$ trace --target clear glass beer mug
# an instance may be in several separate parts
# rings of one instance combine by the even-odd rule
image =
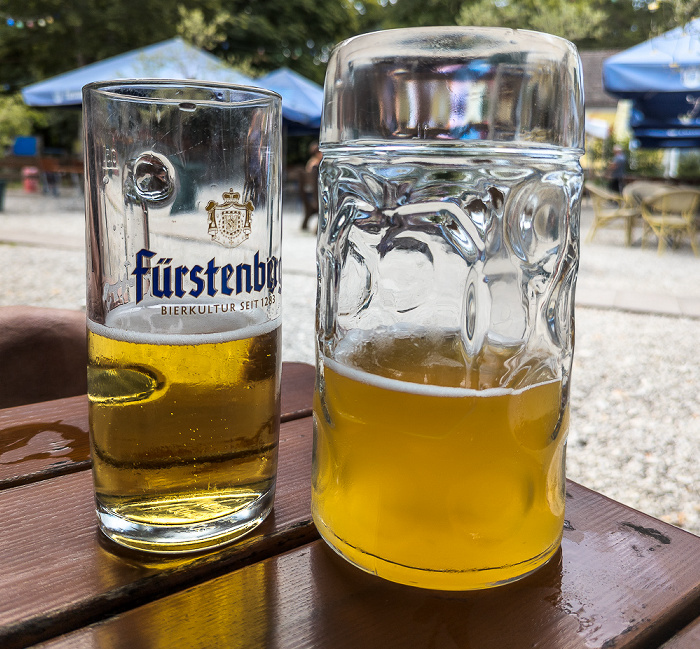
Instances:
[[[496,28],[445,27],[395,30],[358,36],[338,45],[328,64],[322,127],[321,206],[317,258],[320,281],[317,306],[318,376],[314,410],[315,424],[312,509],[317,529],[333,549],[360,568],[394,581],[434,589],[461,590],[484,588],[513,581],[537,569],[556,553],[562,537],[565,497],[565,446],[569,417],[569,387],[573,348],[573,298],[578,261],[583,110],[580,61],[572,43],[546,34]]]
[[[83,92],[86,170],[88,367],[89,420],[97,512],[101,531],[119,544],[152,552],[186,552],[212,547],[233,540],[261,522],[272,508],[276,476],[280,397],[280,197],[281,100],[277,94],[258,89],[187,81],[119,81],[87,85]]]

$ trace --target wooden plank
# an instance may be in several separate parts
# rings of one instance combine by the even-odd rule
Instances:
[[[281,402],[282,421],[288,421],[304,417],[310,416],[312,411],[315,374],[315,367],[304,363],[283,363],[282,379]]]
[[[84,395],[0,410],[0,490],[90,468],[88,429],[88,398]],[[282,421],[287,421],[311,415],[315,371],[312,366],[301,363],[283,363],[281,405]]]
[[[357,570],[338,557],[320,541],[236,571],[49,642],[46,649],[159,647],[169,646],[196,649],[213,647],[373,649],[409,648],[465,648],[492,649],[536,647],[542,649],[648,649],[658,646],[697,614],[700,603],[700,539],[619,504],[575,484],[568,483],[567,524],[561,551],[542,569],[520,582],[483,592],[455,593],[422,591],[389,583]]]
[[[0,645],[5,649],[27,645],[83,625],[117,611],[124,610],[172,591],[296,547],[318,538],[310,517],[310,488],[312,419],[307,417],[284,423],[281,428],[278,483],[274,510],[266,522],[239,543],[205,554],[180,558],[162,558],[124,550],[104,539],[97,529],[90,471],[84,471],[18,487],[0,493],[0,518],[3,522],[0,547]]]
[[[88,411],[87,395],[21,406],[0,410],[0,490],[18,485],[89,468]]]
[[[681,631],[668,642],[663,645],[663,649],[698,649],[700,646],[700,617]]]

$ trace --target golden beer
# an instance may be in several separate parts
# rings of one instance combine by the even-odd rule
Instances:
[[[88,343],[89,357],[88,382],[91,447],[98,515],[110,517],[110,536],[120,543],[147,550],[194,550],[236,538],[258,524],[272,507],[276,471],[279,424],[279,390],[280,338],[278,320],[267,325],[224,334],[178,335],[134,334],[89,322]],[[133,528],[147,530],[141,540],[134,538]],[[198,535],[186,536],[191,527],[200,527]],[[124,537],[113,531],[124,526]],[[201,535],[204,526],[211,531]]]
[[[488,348],[471,364],[463,359],[457,337],[446,337],[440,346],[426,339],[410,338],[362,342],[350,354],[339,355],[340,362],[325,358],[323,379],[314,404],[316,432],[312,504],[313,518],[322,536],[336,551],[364,570],[397,582],[433,589],[462,590],[489,587],[521,577],[545,563],[558,549],[562,534],[564,511],[564,458],[569,409],[562,407],[562,385],[543,361],[532,358],[526,371],[512,370],[514,357],[504,350]]]

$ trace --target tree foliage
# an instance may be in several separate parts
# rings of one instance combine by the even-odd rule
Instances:
[[[361,31],[360,10],[349,0],[179,0],[175,2],[148,2],[144,0],[26,0],[4,0],[0,7],[0,82],[6,92],[81,66],[180,35],[193,44],[211,51],[229,62],[242,64],[254,72],[263,73],[284,65],[317,79],[322,78],[324,65],[331,47],[337,42]],[[49,16],[52,22],[40,28],[34,24],[37,18]],[[9,16],[25,24],[22,29],[5,24]],[[365,0],[369,7],[377,6],[375,0]]]
[[[197,46],[203,47],[250,73],[263,73],[285,65],[320,82],[329,53],[334,44],[355,34],[373,30],[420,25],[482,24],[528,28],[559,34],[586,48],[628,47],[700,14],[700,0],[324,0],[179,0],[175,2],[148,2],[141,0],[3,0],[0,16],[24,19],[24,30],[0,23],[0,84],[10,93],[26,84],[180,34]],[[50,15],[52,22],[42,27],[27,28],[30,19]]]
[[[470,4],[469,0],[398,0],[394,3],[385,2],[383,23],[382,28],[424,26],[455,25],[463,4]]]
[[[15,136],[32,135],[38,127],[46,126],[45,116],[40,112],[26,106],[18,94],[5,96],[0,96],[0,154],[12,144]]]
[[[458,23],[464,25],[502,26],[513,28],[524,28],[564,37],[570,40],[593,39],[597,38],[606,19],[604,10],[590,6],[588,2],[568,0],[503,0],[495,2],[491,0],[478,0],[473,3],[463,5],[458,18]]]
[[[197,47],[205,49],[212,49],[226,41],[227,35],[225,29],[226,25],[233,19],[228,11],[217,12],[210,20],[206,18],[203,10],[199,8],[189,9],[181,5],[178,6],[179,22],[176,29],[178,34]]]
[[[661,32],[679,25],[684,25],[694,18],[700,16],[700,0],[650,0],[649,3],[645,2],[647,10],[653,14],[653,25],[652,30]]]
[[[5,0],[0,4],[0,97],[13,95],[25,86],[103,59],[181,35],[189,42],[210,51],[251,77],[286,66],[322,83],[327,58],[335,42],[362,31],[361,19],[366,6],[372,9],[378,7],[375,0],[365,0],[365,6],[346,0],[181,0],[175,2],[150,2],[143,0]],[[78,128],[78,112],[61,109],[44,109],[46,127],[42,131],[47,146],[72,148]]]
[[[330,0],[322,3],[317,0],[232,0],[224,4],[230,17],[221,27],[227,37],[213,48],[213,52],[235,64],[244,63],[246,67],[256,73],[263,73],[283,66],[287,66],[316,81],[322,81],[326,61],[333,45],[360,30],[360,13],[356,7],[347,0]]]
[[[114,55],[180,35],[192,44],[207,49],[252,77],[285,65],[320,83],[332,47],[338,42],[359,33],[398,27],[465,24],[510,26],[554,33],[574,41],[582,49],[626,48],[683,23],[700,14],[700,0],[322,0],[178,0],[174,2],[150,2],[143,0],[4,0],[0,5],[0,96],[10,96],[26,85]],[[49,127],[65,123],[67,118],[48,115]],[[37,18],[50,17],[50,22],[38,27]],[[16,19],[14,27],[6,24],[10,16]],[[17,28],[17,20],[22,20],[24,29]]]
[[[576,43],[580,49],[623,49],[641,42],[652,36],[687,22],[700,14],[700,0],[450,0],[443,2],[428,0],[398,0],[394,6],[387,6],[384,25],[394,27],[439,24],[485,25],[532,29],[560,35]]]
[[[60,0],[6,0],[2,5],[3,14],[24,22],[24,29],[0,25],[0,81],[13,90],[30,83],[142,46],[163,40],[175,35],[174,26],[178,21],[177,6],[169,3],[153,3],[142,0],[74,0],[67,2]],[[32,18],[51,15],[52,23],[42,28],[28,28],[27,24]]]

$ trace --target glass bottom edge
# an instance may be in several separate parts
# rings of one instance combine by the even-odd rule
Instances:
[[[561,545],[562,533],[558,536],[554,543],[537,556],[515,565],[463,570],[435,570],[401,565],[373,555],[353,546],[339,538],[314,516],[314,521],[321,537],[332,550],[346,561],[362,571],[392,582],[425,590],[462,591],[484,590],[512,583],[525,578],[540,569],[552,559]],[[374,569],[362,563],[361,558],[367,559],[367,564],[375,565]],[[503,576],[506,571],[510,572],[510,576]],[[517,568],[517,574],[511,574]]]
[[[112,512],[96,500],[96,510],[99,528],[102,534],[118,545],[135,550],[155,554],[180,554],[200,552],[220,547],[235,541],[250,532],[261,524],[272,510],[275,492],[274,488],[263,494],[248,506],[229,515],[210,520],[186,524],[148,524],[131,520]]]

